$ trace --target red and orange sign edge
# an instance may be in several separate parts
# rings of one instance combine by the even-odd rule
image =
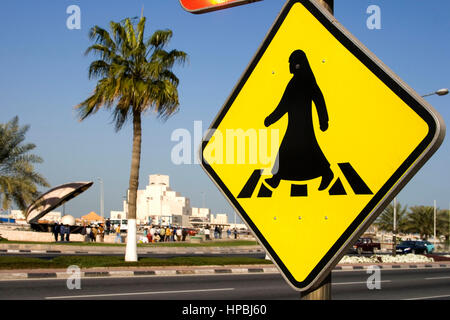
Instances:
[[[200,14],[209,12],[233,7],[250,3],[254,2],[263,1],[261,0],[180,0],[181,7],[187,11],[196,14]]]

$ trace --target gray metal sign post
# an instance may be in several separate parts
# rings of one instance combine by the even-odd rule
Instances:
[[[325,279],[319,286],[318,288],[309,291],[301,292],[300,297],[301,300],[331,300],[331,285],[332,281],[331,270],[328,275]],[[334,0],[318,0],[319,3],[332,14],[334,14]]]

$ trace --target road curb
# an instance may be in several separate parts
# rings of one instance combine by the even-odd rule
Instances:
[[[333,271],[359,271],[363,270],[372,269],[374,265],[381,269],[391,270],[402,269],[412,269],[435,268],[450,268],[450,263],[435,262],[433,263],[404,263],[384,264],[380,264],[348,265],[339,265],[335,267]]]
[[[111,270],[105,271],[105,269],[87,270],[80,273],[80,278],[112,277],[111,278],[154,276],[176,276],[199,275],[255,274],[279,273],[278,269],[273,266],[260,266],[259,265],[246,267],[240,266],[231,266],[219,267],[215,266],[193,267],[167,268],[154,268],[130,270]],[[53,271],[46,272],[42,270],[34,272],[20,272],[16,269],[9,272],[0,271],[0,281],[36,279],[66,279],[74,275],[65,271]],[[425,264],[376,264],[380,269],[389,270],[407,269],[450,268],[450,263],[427,263]],[[367,270],[375,265],[337,265],[333,271],[337,272],[352,271],[358,271]]]
[[[207,266],[203,267],[193,268],[177,268],[138,270],[97,271],[83,271],[79,273],[82,278],[107,277],[122,277],[163,276],[203,275],[234,274],[274,273],[278,273],[278,269],[274,267],[250,267],[246,268],[240,267],[220,267],[220,268],[213,266],[212,267]],[[65,271],[54,272],[54,271],[44,272],[40,270],[37,272],[24,272],[22,273],[15,270],[10,272],[0,272],[0,280],[15,280],[38,279],[66,279],[73,276],[73,273],[68,273]]]
[[[214,250],[215,251],[201,250],[192,251],[186,250],[159,250],[145,251],[138,252],[138,254],[193,254],[197,255],[212,254],[234,254],[257,253],[264,253],[264,250],[233,249],[220,250],[222,251]],[[107,252],[97,251],[63,250],[65,251],[57,250],[34,250],[0,249],[0,253],[16,253],[39,254],[82,254],[93,255],[116,254],[124,254],[124,251],[111,251]]]
[[[0,243],[0,253],[65,253],[70,254],[77,253],[100,254],[124,254],[125,250],[125,246],[94,246],[78,245],[74,243],[73,245],[68,245],[56,243],[41,244],[27,243]],[[232,245],[228,246],[214,245],[214,242],[210,242],[204,246],[168,246],[150,245],[137,248],[138,254],[167,253],[191,254],[194,252],[220,253],[221,254],[229,252],[230,253],[263,253],[265,252],[262,247],[256,244],[248,244],[234,246]]]

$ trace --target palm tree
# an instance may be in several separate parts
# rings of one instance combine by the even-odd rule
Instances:
[[[450,249],[450,209],[448,210],[446,210],[446,215],[444,215],[445,223],[443,223],[445,229],[443,233],[445,235],[449,245],[448,249]]]
[[[436,228],[437,236],[444,236],[448,241],[450,234],[449,225],[450,223],[449,218],[450,220],[449,214],[449,210],[445,210],[437,209],[437,215]]]
[[[132,155],[129,185],[128,222],[128,234],[125,261],[137,261],[136,234],[136,204],[139,175],[141,148],[141,116],[148,111],[153,111],[159,118],[166,120],[179,109],[178,88],[179,80],[171,70],[176,63],[183,64],[187,59],[187,53],[176,50],[166,51],[165,48],[172,37],[172,30],[157,30],[148,39],[144,39],[144,35],[146,18],[142,16],[136,26],[133,19],[127,18],[119,23],[115,22],[110,22],[110,33],[99,26],[94,26],[90,31],[90,37],[95,43],[87,49],[86,55],[92,52],[99,55],[99,59],[92,62],[89,69],[89,78],[99,78],[96,87],[92,95],[76,107],[79,113],[79,117],[82,121],[102,108],[112,112],[116,131],[120,130],[127,121],[131,119],[133,126],[133,138]]]
[[[434,208],[431,206],[415,206],[410,208],[410,212],[408,215],[407,220],[405,224],[406,231],[411,233],[415,233],[419,234],[421,238],[428,239],[434,232]]]
[[[393,232],[394,216],[394,204],[389,204],[383,211],[381,215],[379,216],[375,222],[375,225],[381,230],[388,232]],[[403,207],[401,205],[398,201],[396,207],[396,218],[397,232],[401,233],[405,232],[405,225],[407,213],[407,206]]]
[[[25,134],[30,129],[28,125],[21,127],[17,116],[5,124],[0,124],[0,198],[2,209],[7,210],[13,202],[17,205],[19,209],[25,210],[30,203],[39,195],[38,186],[49,187],[48,183],[43,176],[34,171],[34,164],[43,162],[42,158],[33,154],[28,153],[36,147],[32,142],[24,144]]]

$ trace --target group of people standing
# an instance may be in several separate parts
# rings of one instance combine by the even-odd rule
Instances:
[[[219,226],[215,226],[214,231],[214,239],[222,239],[223,228]],[[235,227],[232,231],[231,228],[228,228],[226,232],[227,232],[227,238],[232,238],[232,235],[236,240],[238,237],[238,232],[236,228]],[[205,234],[205,239],[207,240],[211,240],[210,234],[211,236],[211,230],[210,232],[211,227],[208,225],[203,229],[200,231]]]
[[[165,242],[186,241],[186,237],[190,234],[186,228],[172,226],[165,227],[152,225],[151,227],[146,227],[144,230],[144,235],[141,241],[146,243]],[[121,243],[122,241],[120,225],[115,226],[110,224],[108,219],[106,225],[102,223],[98,224],[91,224],[83,225],[81,232],[84,237],[84,242],[104,242],[104,236],[113,232],[116,236],[115,243]],[[60,223],[55,223],[52,232],[57,243],[59,237],[61,242],[69,242],[71,230],[69,225],[64,225]],[[214,227],[214,239],[222,239],[222,235],[223,229],[219,226]],[[234,235],[234,239],[238,239],[238,231],[235,229],[227,229],[227,237],[230,238]],[[211,240],[210,233],[211,235],[210,226],[207,226],[199,232],[205,234],[206,240]]]
[[[104,242],[105,228],[103,224],[98,224],[93,225],[84,225],[82,229],[81,233],[85,238],[85,242],[96,242],[98,237],[99,241],[100,242]]]
[[[81,230],[81,233],[84,237],[84,241],[87,242],[104,242],[104,236],[109,234],[113,231],[116,235],[116,241],[122,242],[120,226],[112,226],[108,218],[106,222],[106,227],[104,223],[96,224],[84,224]],[[70,240],[71,229],[69,225],[65,225],[61,223],[56,222],[52,227],[52,231],[55,241],[58,242],[58,240],[62,242],[69,242]]]
[[[217,239],[222,239],[222,231],[223,231],[222,227],[218,226],[215,226],[214,233],[214,238]]]
[[[144,231],[143,242],[149,243],[162,242],[187,241],[186,239],[188,232],[185,228],[177,227],[169,227],[171,226],[166,227],[154,226],[153,225],[149,228],[145,228]]]
[[[61,242],[69,242],[70,240],[70,226],[68,225],[64,225],[60,223],[55,223],[53,227],[52,232],[54,236],[55,240],[55,242],[58,242],[58,238],[59,238]]]

